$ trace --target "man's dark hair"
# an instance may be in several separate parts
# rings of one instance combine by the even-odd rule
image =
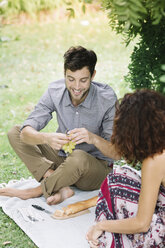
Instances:
[[[64,54],[64,70],[65,74],[67,69],[68,69],[74,72],[74,71],[82,69],[83,67],[87,67],[89,69],[91,76],[93,75],[95,68],[96,63],[97,61],[97,57],[94,51],[90,50],[88,50],[85,48],[81,46],[76,46],[78,47],[70,47],[68,51]]]

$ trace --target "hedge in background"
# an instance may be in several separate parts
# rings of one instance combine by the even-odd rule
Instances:
[[[129,74],[125,77],[127,82],[129,82],[131,89],[144,88],[149,88],[157,90],[165,94],[165,87],[164,78],[160,77],[163,73],[161,65],[165,64],[165,0],[102,0],[104,8],[108,11],[109,22],[111,27],[118,33],[123,34],[127,46],[131,40],[137,36],[139,37],[139,41],[135,47],[131,57],[131,61],[129,65]]]
[[[18,15],[22,13],[27,13],[30,15],[34,15],[41,11],[47,11],[57,9],[55,8],[65,7],[65,9],[70,13],[69,15],[68,13],[69,17],[74,17],[75,13],[74,12],[74,8],[71,6],[80,5],[83,12],[85,12],[86,4],[91,3],[92,3],[92,0],[71,0],[73,1],[67,0],[0,0],[0,14],[4,16],[5,17],[11,17],[14,15]]]
[[[131,88],[134,89],[147,88],[154,89],[165,94],[165,85],[164,81],[160,80],[163,73],[162,66],[165,62],[165,19],[162,19],[158,25],[152,25],[152,21],[148,19],[145,24],[144,22],[140,33],[140,41],[135,45],[134,50],[131,56],[131,62],[128,67],[129,69],[129,73],[125,78],[127,82],[129,82]]]
[[[29,14],[33,14],[42,10],[46,10],[53,9],[59,7],[59,5],[61,1],[57,0],[27,0],[29,1],[23,0],[4,0],[0,2],[0,13],[3,15],[7,16],[20,14],[21,12],[25,12]]]

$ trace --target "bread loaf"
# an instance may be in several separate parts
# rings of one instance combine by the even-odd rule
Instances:
[[[54,216],[60,217],[63,216],[67,215],[68,216],[79,212],[94,206],[96,205],[98,197],[97,196],[92,198],[91,198],[87,200],[81,201],[71,204],[66,207],[62,208],[62,210],[56,210],[54,214]]]

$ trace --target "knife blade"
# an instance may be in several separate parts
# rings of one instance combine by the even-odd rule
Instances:
[[[38,205],[32,205],[32,207],[38,210],[43,211],[46,213],[50,214],[54,214],[50,211],[45,209]]]

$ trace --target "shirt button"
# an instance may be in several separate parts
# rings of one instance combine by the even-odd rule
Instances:
[[[77,115],[80,113],[76,112],[76,116]]]

